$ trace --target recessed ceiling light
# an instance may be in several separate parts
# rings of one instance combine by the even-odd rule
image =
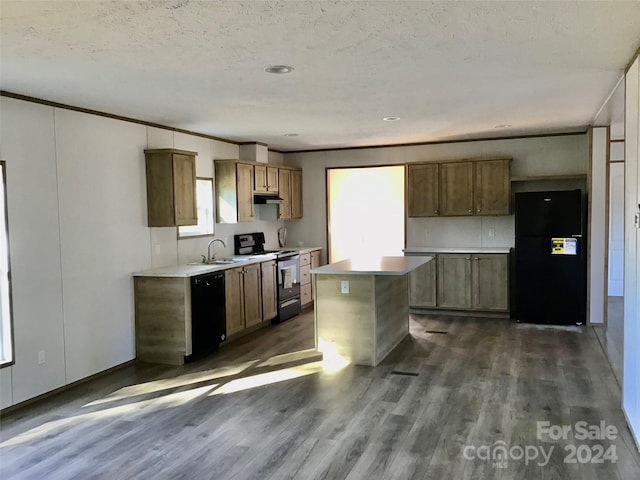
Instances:
[[[400,119],[400,117],[394,116],[386,116],[388,117],[383,117],[383,120],[388,122],[399,121]]]
[[[292,137],[296,137],[299,135],[296,133],[287,133],[285,134],[283,135],[285,136]]]
[[[512,127],[511,126],[513,125],[509,124],[503,124],[499,125],[497,125],[493,128],[499,129]]]
[[[283,74],[292,72],[294,69],[293,67],[285,65],[270,65],[264,68],[265,72],[275,74]]]

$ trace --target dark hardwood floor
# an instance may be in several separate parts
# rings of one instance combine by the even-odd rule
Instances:
[[[412,316],[411,334],[378,368],[351,366],[326,372],[313,351],[313,319],[310,312],[259,332],[226,347],[208,359],[181,367],[134,364],[3,416],[0,431],[0,478],[35,479],[368,479],[585,479],[630,480],[640,478],[640,459],[620,409],[620,391],[592,328],[538,328],[502,320],[468,317]],[[596,426],[603,421],[618,428],[614,440],[577,440],[571,432],[566,439],[537,438],[537,421],[573,426],[581,420]],[[598,456],[598,443],[605,449],[615,445],[617,461],[579,463]],[[491,449],[502,444],[510,451],[504,464],[491,456]],[[564,463],[573,445],[581,452],[575,463]],[[533,457],[534,448],[539,456],[531,462],[519,457],[520,447]],[[543,466],[540,447],[551,453]]]

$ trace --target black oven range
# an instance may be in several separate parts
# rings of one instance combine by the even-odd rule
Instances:
[[[272,322],[278,323],[293,317],[299,314],[301,310],[300,287],[300,265],[299,252],[295,250],[264,250],[265,237],[263,232],[257,232],[246,234],[234,235],[234,251],[235,255],[251,255],[270,254],[276,256],[277,273],[278,315]]]

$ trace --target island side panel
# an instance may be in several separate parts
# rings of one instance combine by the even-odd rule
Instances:
[[[191,354],[190,289],[189,278],[153,277],[135,277],[134,285],[135,299],[136,355],[138,360],[156,363],[174,364],[178,365],[184,363],[184,356]]]
[[[375,365],[379,364],[409,333],[408,279],[408,275],[377,275],[375,279],[376,328],[375,334],[376,340]]]
[[[370,366],[374,364],[375,283],[373,275],[344,275],[316,274],[315,279],[316,283],[315,302],[315,310],[318,350],[322,351],[325,356],[330,355],[331,350],[353,363]],[[349,294],[341,294],[341,284],[343,280],[349,282]]]

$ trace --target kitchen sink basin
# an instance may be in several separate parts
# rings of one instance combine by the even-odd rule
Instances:
[[[210,265],[226,265],[245,262],[246,261],[251,260],[251,258],[227,257],[229,258],[224,258],[216,259],[206,262],[191,262],[186,264],[192,266],[199,265],[203,266]]]

